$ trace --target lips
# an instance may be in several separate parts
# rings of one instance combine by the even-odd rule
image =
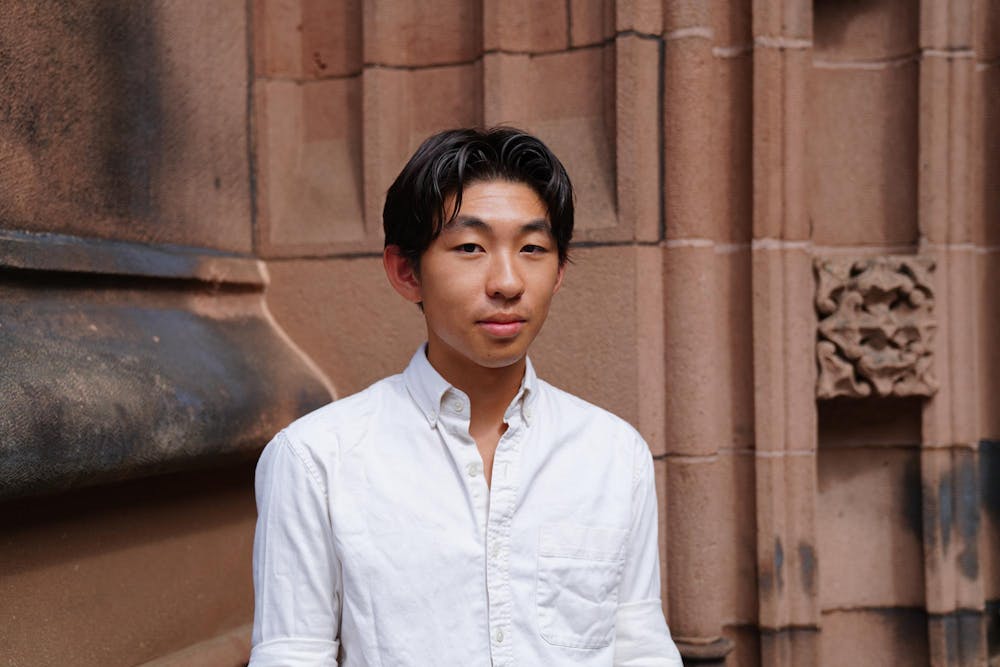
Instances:
[[[520,332],[526,321],[522,318],[515,315],[499,314],[478,321],[477,324],[489,334],[498,338],[507,338],[515,336]]]

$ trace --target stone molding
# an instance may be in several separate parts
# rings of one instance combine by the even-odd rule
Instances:
[[[275,323],[263,301],[266,276],[262,263],[252,257],[177,246],[154,246],[117,241],[0,230],[0,415],[0,501],[252,458],[278,429],[331,399],[329,387]]]
[[[937,391],[937,384],[931,372],[933,342],[936,326],[934,315],[934,292],[931,278],[935,265],[932,259],[920,256],[880,256],[863,258],[821,257],[814,260],[816,280],[816,306],[819,319],[816,350],[818,366],[817,397],[821,399],[840,397],[858,398],[891,396],[902,397],[930,397]]]

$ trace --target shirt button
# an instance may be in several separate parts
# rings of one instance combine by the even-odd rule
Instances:
[[[504,635],[502,629],[498,629],[496,632],[495,637],[496,643],[502,643],[504,639]]]
[[[470,463],[467,467],[467,473],[470,478],[474,478],[480,474],[480,469],[478,464],[474,463]]]
[[[495,558],[499,555],[500,549],[500,545],[498,542],[494,542],[491,548],[491,555],[494,559]]]
[[[465,408],[464,402],[460,400],[455,400],[451,403],[451,407],[454,412],[461,415]]]

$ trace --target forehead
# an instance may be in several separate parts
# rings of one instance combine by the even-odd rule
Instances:
[[[548,219],[547,207],[532,187],[522,182],[499,180],[474,181],[463,187],[461,206],[456,215],[463,217],[474,217],[485,222],[501,222],[507,220],[518,222],[523,222]],[[446,210],[453,210],[455,202],[455,194],[450,194],[446,200]]]

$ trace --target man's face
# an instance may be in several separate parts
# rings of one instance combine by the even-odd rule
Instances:
[[[455,219],[446,226],[420,258],[419,293],[428,327],[429,359],[441,370],[471,370],[470,365],[491,368],[508,366],[522,360],[546,318],[551,300],[561,283],[563,272],[545,206],[533,189],[522,183],[494,180],[470,184],[464,188],[461,207]],[[445,212],[454,210],[454,196],[445,201]]]

